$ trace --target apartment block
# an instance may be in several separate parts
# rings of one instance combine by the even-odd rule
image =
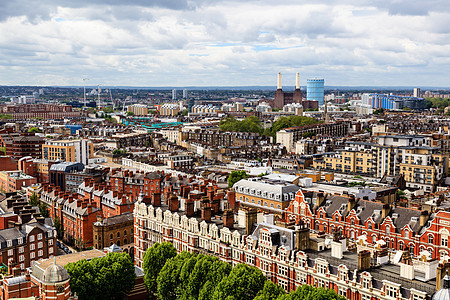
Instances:
[[[88,140],[82,139],[77,140],[59,140],[47,141],[42,147],[42,158],[49,160],[60,160],[70,162],[79,162],[85,165],[89,164],[89,158],[93,157],[94,151],[94,147],[92,142]]]
[[[140,116],[144,116],[148,115],[148,109],[147,105],[139,104],[135,104],[127,107],[127,111],[133,113],[133,115]]]

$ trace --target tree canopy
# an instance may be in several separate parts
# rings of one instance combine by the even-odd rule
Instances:
[[[123,292],[130,291],[134,286],[136,277],[135,272],[134,265],[130,257],[127,253],[109,253],[104,257],[94,258],[90,261],[82,260],[72,263],[70,263],[65,266],[70,276],[70,280],[71,290],[77,293],[80,300],[89,299],[111,299],[120,298]]]
[[[276,121],[274,122],[270,128],[265,129],[264,134],[275,138],[277,132],[285,128],[300,126],[311,125],[319,123],[316,119],[311,117],[298,116],[293,116],[285,117],[281,117]]]
[[[236,299],[251,300],[255,298],[259,291],[263,289],[266,279],[262,272],[258,269],[244,264],[240,264],[235,266],[227,277],[224,277],[214,291],[212,299],[215,300],[229,300]]]
[[[39,129],[36,127],[32,127],[27,131],[30,133],[39,133]]]
[[[213,256],[183,252],[172,257],[174,249],[169,243],[156,244],[144,254],[144,267],[145,279],[150,274],[156,282],[157,295],[160,300],[189,300],[193,299],[204,300],[314,300],[344,300],[345,297],[340,296],[333,290],[304,285],[287,294],[282,287],[267,279],[259,269],[245,264],[239,264],[232,268],[231,265]],[[90,266],[83,262],[79,268],[83,271],[82,278],[92,278]],[[93,292],[85,286],[83,292]]]
[[[237,182],[242,179],[245,179],[249,177],[249,175],[243,170],[239,171],[233,171],[231,172],[229,177],[228,178],[228,184],[230,188]]]
[[[161,244],[157,243],[152,247],[151,247],[144,253],[143,262],[143,267],[145,275],[144,281],[149,293],[153,294],[157,294],[157,284],[156,280],[160,271],[164,266],[167,260],[177,255],[176,250],[171,243],[165,242]]]
[[[257,133],[262,134],[263,130],[260,120],[255,116],[250,116],[241,121],[238,120],[233,117],[228,117],[223,120],[220,121],[219,126],[220,129],[226,131],[249,132]]]

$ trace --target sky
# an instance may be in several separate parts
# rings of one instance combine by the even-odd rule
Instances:
[[[0,85],[37,85],[46,86],[83,85],[83,77],[88,85],[159,87],[166,86],[184,87],[195,86],[275,86],[278,72],[283,73],[283,86],[295,86],[295,72],[300,72],[300,83],[304,87],[307,78],[325,78],[325,85],[342,86],[427,86],[450,87],[450,0],[311,0],[307,1],[285,0],[251,0],[247,1],[211,0],[65,0],[7,0],[0,3]]]

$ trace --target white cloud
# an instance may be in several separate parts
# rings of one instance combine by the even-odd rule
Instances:
[[[44,0],[38,8],[27,0],[9,1],[0,11],[0,44],[1,84],[81,85],[84,73],[94,82],[112,85],[158,86],[221,85],[275,85],[277,71],[286,74],[302,73],[303,85],[307,77],[320,76],[330,85],[433,85],[448,86],[448,78],[443,71],[450,66],[449,7],[446,1],[432,0],[433,6],[423,5],[423,1],[358,1],[354,0],[332,1],[271,1],[267,0],[239,2],[235,1],[133,1],[125,6],[120,1],[77,1],[69,6],[62,6],[60,1]],[[288,78],[285,84],[291,84]]]

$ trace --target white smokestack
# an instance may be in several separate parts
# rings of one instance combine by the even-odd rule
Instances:
[[[282,79],[281,79],[282,77],[280,71],[278,74],[277,85],[277,89],[282,89]]]
[[[296,73],[296,84],[295,89],[300,89],[300,78],[299,73]]]

